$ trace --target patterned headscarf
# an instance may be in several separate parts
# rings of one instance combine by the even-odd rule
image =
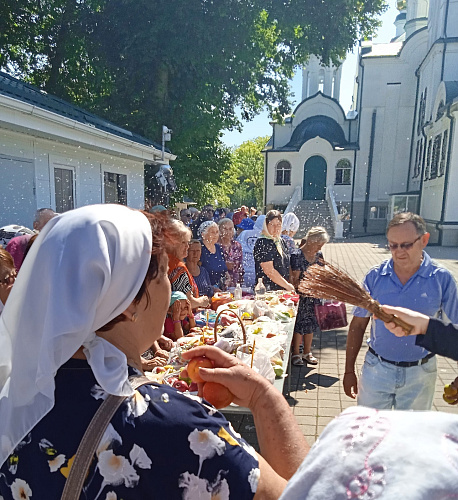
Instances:
[[[218,225],[213,221],[204,221],[199,227],[197,233],[199,238],[203,238],[203,234],[212,226],[214,226],[218,228]]]

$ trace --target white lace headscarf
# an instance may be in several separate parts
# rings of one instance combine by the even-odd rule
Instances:
[[[151,227],[146,217],[141,213],[119,205],[95,205],[74,210],[51,219],[40,233],[24,262],[0,319],[0,460],[0,466],[17,445],[54,406],[54,378],[58,369],[82,346],[97,381],[104,390],[113,395],[131,395],[133,391],[129,382],[126,356],[109,342],[96,335],[96,331],[128,308],[142,285],[150,263],[152,244]]]
[[[300,222],[298,218],[293,212],[289,212],[283,216],[282,223],[282,231],[295,232],[297,232],[299,228],[300,224]]]
[[[347,409],[326,427],[295,474],[289,481],[279,500],[339,500],[343,499],[366,500],[372,499],[383,500],[424,500],[457,498],[458,484],[458,415],[435,411],[405,411],[377,410],[359,406]]]

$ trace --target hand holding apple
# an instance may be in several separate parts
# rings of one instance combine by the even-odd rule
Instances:
[[[208,368],[204,367],[199,367],[199,376],[205,383],[215,382],[227,388],[234,396],[234,403],[252,409],[257,403],[259,398],[268,391],[275,390],[269,382],[235,357],[226,353],[220,349],[214,347],[204,346],[199,346],[183,353],[182,354],[183,359],[190,359],[204,356],[213,363],[213,367]],[[205,397],[204,392],[204,386],[199,382],[199,395]],[[190,363],[188,363],[187,372],[191,379],[192,377],[190,373]]]

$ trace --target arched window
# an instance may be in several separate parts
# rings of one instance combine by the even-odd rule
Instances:
[[[275,175],[275,185],[291,185],[291,163],[285,160],[281,160],[276,166]]]
[[[319,72],[318,85],[318,90],[323,93],[324,91],[324,84],[325,74],[324,70],[320,70]]]
[[[310,96],[311,78],[310,73],[311,72],[307,71],[306,82],[306,97],[308,97]]]
[[[336,172],[335,185],[351,185],[351,162],[347,159],[341,159],[337,163],[336,168]]]

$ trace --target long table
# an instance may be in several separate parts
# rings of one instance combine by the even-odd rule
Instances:
[[[283,373],[282,377],[276,378],[273,385],[281,394],[283,392],[285,381],[287,379],[287,394],[289,395],[291,388],[291,381],[290,377],[291,369],[291,362],[290,351],[294,328],[295,318],[292,318],[290,322],[283,324],[285,325],[284,332],[287,333],[287,337],[283,362],[283,366],[287,367],[286,371]],[[224,408],[220,409],[221,412],[231,414],[248,414],[252,412],[248,408],[239,406],[234,404],[232,404]]]

